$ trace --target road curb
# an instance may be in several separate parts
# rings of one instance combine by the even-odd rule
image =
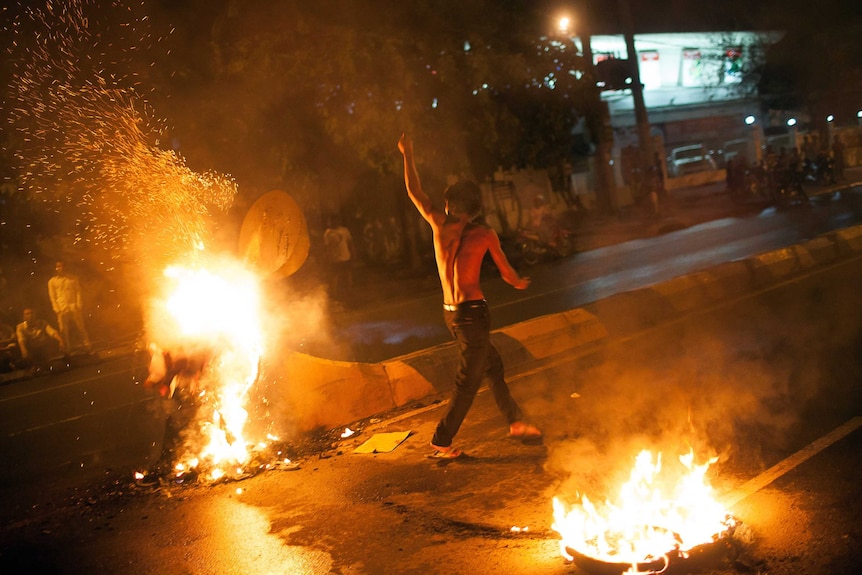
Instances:
[[[508,373],[513,375],[537,363],[574,350],[655,327],[697,309],[731,299],[787,280],[801,273],[862,253],[862,225],[823,235],[796,245],[721,264],[709,269],[681,276],[650,286],[615,295],[567,312],[551,314],[495,330],[492,334],[492,340],[502,355]],[[431,395],[450,390],[458,364],[458,353],[454,343],[441,345],[377,364],[340,362],[293,354],[283,366],[291,384],[307,391],[306,401],[296,409],[305,415],[298,424],[305,431],[319,427],[334,428],[427,398]]]

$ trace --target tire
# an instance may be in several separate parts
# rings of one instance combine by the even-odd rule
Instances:
[[[535,242],[532,240],[525,240],[519,243],[519,250],[523,263],[529,266],[533,266],[539,263],[540,257]]]

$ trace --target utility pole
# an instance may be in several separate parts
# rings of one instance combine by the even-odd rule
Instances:
[[[586,32],[581,35],[583,55],[586,66],[585,72],[590,92],[590,98],[594,107],[591,122],[591,135],[596,144],[595,165],[597,185],[596,201],[599,211],[608,214],[614,210],[613,192],[615,184],[610,162],[613,143],[613,135],[607,103],[601,99],[601,93],[596,84],[597,80],[591,43],[591,35]]]
[[[618,2],[630,68],[632,82],[631,89],[634,107],[640,153],[640,165],[643,170],[651,163],[653,154],[650,132],[650,125],[643,95],[643,88],[640,77],[638,56],[635,48],[634,33],[634,25],[629,0],[618,0]]]

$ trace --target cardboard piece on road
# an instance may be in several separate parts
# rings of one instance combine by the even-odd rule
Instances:
[[[411,434],[410,430],[405,432],[399,432],[381,433],[375,434],[369,439],[355,449],[353,453],[387,453],[392,451],[406,439]]]

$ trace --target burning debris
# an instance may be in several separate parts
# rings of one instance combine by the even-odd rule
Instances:
[[[554,516],[553,529],[561,535],[560,549],[565,558],[579,563],[588,570],[619,573],[656,573],[665,571],[672,561],[686,558],[732,533],[738,523],[715,498],[705,474],[716,458],[699,465],[695,463],[693,451],[680,457],[678,466],[664,466],[661,456],[644,449],[637,457],[628,482],[621,487],[617,500],[596,505],[584,494],[578,504],[568,507],[558,498],[553,500]]]
[[[150,35],[148,17],[121,2],[95,3],[88,0],[46,1],[41,6],[23,7],[7,29],[13,38],[9,55],[14,67],[14,103],[10,123],[19,131],[22,144],[17,153],[22,189],[64,218],[75,243],[83,243],[108,273],[124,262],[135,275],[128,287],[132,297],[149,300],[145,310],[146,337],[151,358],[146,384],[177,405],[168,422],[172,468],[162,473],[142,473],[137,482],[148,482],[157,474],[174,480],[240,478],[270,467],[289,468],[292,464],[275,445],[279,438],[272,432],[266,397],[255,386],[260,382],[265,329],[261,312],[261,283],[266,274],[277,270],[282,277],[298,269],[308,252],[308,237],[301,211],[286,193],[270,194],[244,230],[244,259],[210,256],[216,222],[227,213],[237,195],[237,185],[229,176],[191,171],[175,149],[164,149],[166,128],[141,95],[141,80],[130,71],[150,67],[145,60],[161,39]]]
[[[208,265],[201,261],[191,266],[172,266],[165,271],[166,293],[152,302],[147,330],[151,341],[152,359],[147,384],[158,386],[163,395],[179,395],[192,414],[183,431],[183,448],[174,465],[177,475],[203,472],[211,481],[227,476],[242,477],[246,472],[245,467],[252,458],[252,452],[265,450],[267,443],[266,438],[247,439],[248,404],[252,387],[258,379],[263,348],[263,329],[261,320],[259,279],[236,262],[222,260]]]

